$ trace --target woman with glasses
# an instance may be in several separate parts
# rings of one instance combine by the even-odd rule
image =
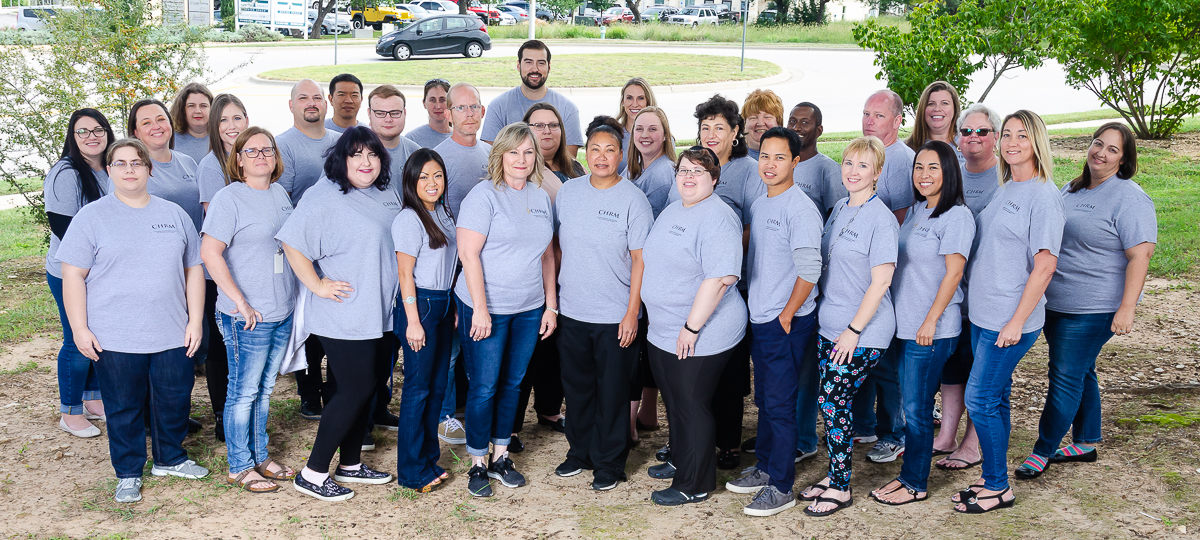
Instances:
[[[704,501],[716,487],[715,432],[713,396],[734,348],[744,338],[748,317],[746,305],[734,286],[742,269],[742,224],[736,213],[713,191],[723,175],[718,155],[709,148],[696,146],[682,152],[677,163],[676,189],[681,198],[664,209],[648,235],[642,251],[645,267],[641,290],[649,320],[649,359],[655,379],[662,392],[670,425],[670,460],[650,468],[648,474],[653,478],[673,480],[669,488],[653,492],[650,499],[657,505],[673,506]]]
[[[378,377],[386,377],[391,371],[394,350],[391,345],[394,306],[398,284],[397,262],[389,227],[402,206],[398,194],[390,188],[390,156],[377,135],[365,126],[348,128],[327,153],[324,168],[325,177],[306,192],[304,199],[276,234],[293,272],[306,289],[304,329],[321,342],[336,380],[344,382],[323,409],[321,421],[306,465],[293,481],[295,490],[323,501],[339,501],[351,498],[355,492],[337,483],[385,484],[391,481],[392,475],[369,468],[361,459],[370,406]],[[340,461],[331,478],[329,467],[336,451]]]
[[[214,196],[206,217],[201,248],[201,257],[219,289],[216,312],[228,357],[228,394],[223,414],[229,471],[227,482],[253,493],[278,491],[277,481],[292,480],[295,470],[271,460],[268,450],[267,424],[270,398],[291,335],[295,277],[285,260],[281,245],[274,237],[292,212],[289,196],[283,188],[275,183],[282,174],[282,161],[277,158],[274,137],[259,126],[242,131],[231,146],[228,166],[231,184]]]
[[[64,303],[76,345],[83,355],[94,362],[107,415],[110,458],[118,480],[114,500],[125,504],[141,500],[142,477],[146,460],[146,414],[150,414],[150,435],[154,461],[150,474],[198,479],[210,472],[190,459],[182,445],[188,431],[187,419],[194,379],[191,357],[199,349],[202,337],[203,277],[198,236],[188,215],[177,205],[149,193],[147,187],[155,161],[142,142],[126,138],[113,144],[107,153],[108,173],[113,182],[113,193],[79,209],[56,254],[62,264]],[[131,314],[138,314],[138,322],[131,322]]]
[[[584,175],[586,171],[578,161],[567,153],[567,147],[564,143],[563,124],[561,116],[555,107],[547,102],[539,102],[530,107],[522,120],[529,125],[538,141],[538,147],[548,170],[554,174],[558,181],[558,186],[570,179]],[[552,197],[556,194],[558,188],[554,187]],[[552,192],[547,188],[548,193]]]
[[[657,106],[657,101],[649,82],[641,77],[634,77],[627,81],[621,91],[621,102],[619,111],[615,119],[622,127],[622,140],[629,140],[634,127],[634,120],[643,109]],[[623,151],[618,171],[623,174],[627,171],[629,155]]]
[[[60,429],[79,437],[88,438],[102,434],[89,420],[105,420],[105,411],[101,397],[94,364],[76,348],[63,301],[62,267],[56,256],[59,246],[73,219],[83,206],[96,201],[112,190],[105,163],[106,153],[115,140],[109,123],[105,116],[95,109],[85,108],[72,113],[60,159],[51,166],[44,179],[43,194],[45,209],[51,230],[45,268],[48,285],[57,305],[63,334],[63,342],[57,358],[57,368],[60,399]]]
[[[544,165],[531,129],[524,123],[513,123],[500,130],[493,144],[488,169],[490,180],[478,183],[463,201],[455,232],[462,271],[455,288],[459,320],[458,329],[470,384],[466,408],[466,438],[472,466],[469,472],[468,490],[474,497],[491,497],[490,477],[509,489],[524,486],[526,481],[509,456],[512,428],[519,412],[517,406],[521,384],[537,341],[551,337],[557,325],[557,295],[555,289],[555,262],[551,242],[553,235],[553,209],[549,195],[538,186],[545,177]]]

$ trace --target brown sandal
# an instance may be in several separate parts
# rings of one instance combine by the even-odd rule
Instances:
[[[226,477],[226,482],[231,485],[237,486],[246,491],[257,494],[274,492],[279,490],[280,486],[269,479],[260,479],[246,480],[246,476],[252,472],[257,472],[253,469],[248,469],[243,471],[233,478]],[[271,483],[271,488],[259,487],[255,487],[256,484],[262,484],[265,483]]]
[[[276,462],[273,460],[268,460],[254,467],[255,471],[265,478],[272,480],[285,481],[291,481],[296,477],[297,472],[284,464]],[[268,468],[271,463],[276,463],[282,469],[278,472],[271,472]]]
[[[429,493],[433,491],[443,483],[443,481],[440,477],[436,478],[429,483],[422,487],[414,490],[415,492],[420,493]]]

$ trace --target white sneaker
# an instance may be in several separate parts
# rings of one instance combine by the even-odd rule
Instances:
[[[439,425],[437,437],[448,444],[457,445],[462,445],[466,444],[465,426],[457,419],[452,417],[446,417]]]
[[[119,479],[114,498],[117,503],[131,503],[140,501],[142,497],[140,493],[143,483],[142,478],[125,478]]]
[[[197,464],[195,461],[189,459],[175,466],[163,466],[156,464],[152,466],[151,473],[155,476],[166,476],[168,475],[191,479],[197,479],[205,477],[209,474],[209,470]]]

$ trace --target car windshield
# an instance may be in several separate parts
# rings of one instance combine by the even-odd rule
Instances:
[[[429,12],[422,7],[415,4],[402,5],[403,8],[407,9],[413,13],[419,15],[423,15]]]
[[[613,7],[615,8],[610,8],[606,13],[610,15],[619,15],[623,13],[623,8],[617,7]]]
[[[699,8],[686,8],[681,13],[682,15],[699,16],[700,12]]]

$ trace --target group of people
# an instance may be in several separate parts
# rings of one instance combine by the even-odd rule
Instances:
[[[1095,360],[1107,339],[1130,331],[1156,240],[1155,205],[1135,182],[1137,145],[1128,127],[1115,122],[1096,129],[1082,173],[1059,190],[1053,182],[1050,144],[1041,117],[1024,109],[1002,117],[981,103],[962,111],[957,90],[940,80],[924,90],[908,140],[898,139],[905,104],[888,89],[871,94],[863,108],[863,135],[846,145],[840,163],[819,152],[822,109],[805,101],[787,111],[776,93],[757,89],[740,105],[718,94],[695,107],[697,145],[681,150],[648,81],[634,77],[623,87],[618,112],[583,125],[571,100],[546,86],[552,59],[547,45],[531,39],[517,51],[521,84],[485,105],[476,87],[433,78],[421,97],[430,121],[406,134],[406,98],[394,85],[380,85],[365,96],[369,125],[358,124],[364,89],[357,77],[339,74],[324,91],[311,79],[294,84],[289,103],[295,126],[278,136],[253,125],[239,98],[187,84],[169,106],[151,98],[132,105],[123,140],[96,109],[80,109],[71,116],[61,159],[47,172],[44,195],[52,234],[45,272],[62,318],[64,340],[58,363],[62,429],[85,438],[101,434],[90,420],[106,421],[118,502],[140,501],[147,435],[153,440],[152,474],[199,478],[210,474],[184,451],[196,358],[204,360],[218,437],[228,446],[228,482],[253,493],[273,492],[289,480],[297,491],[328,502],[350,499],[349,483],[397,483],[425,494],[450,481],[438,441],[465,445],[471,460],[465,487],[476,497],[527,484],[512,456],[525,448],[519,435],[532,388],[538,423],[565,434],[569,449],[554,474],[567,478],[591,470],[593,490],[610,490],[626,479],[626,460],[641,431],[658,429],[657,392],[662,391],[670,438],[647,475],[672,482],[650,496],[656,505],[704,502],[716,488],[716,468],[735,469],[746,451],[757,459],[725,488],[752,496],[743,510],[751,516],[771,516],[806,501],[805,514],[826,517],[852,504],[852,445],[872,442],[868,462],[904,460],[899,477],[870,493],[880,504],[897,505],[925,500],[933,458],[940,469],[963,470],[982,464],[982,477],[952,497],[954,511],[978,514],[1014,504],[1007,463],[1012,372],[1043,331],[1050,349],[1049,389],[1034,451],[1013,475],[1034,479],[1055,463],[1095,461],[1101,434]],[[280,371],[295,371],[302,417],[321,421],[304,467],[298,471],[270,457],[267,429],[271,394]],[[363,462],[376,426],[398,431],[396,475]],[[817,456],[819,409],[829,461],[828,475],[796,491],[796,463]],[[759,414],[756,437],[742,441],[743,401],[751,392]],[[389,413],[396,360],[403,364],[398,416]]]

